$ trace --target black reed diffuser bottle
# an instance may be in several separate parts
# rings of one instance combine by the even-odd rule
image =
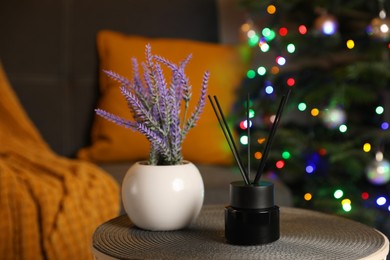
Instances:
[[[280,235],[279,218],[279,207],[274,204],[274,185],[270,182],[259,181],[265,166],[266,159],[284,107],[290,93],[292,89],[288,89],[287,94],[283,96],[280,104],[265,147],[264,153],[253,182],[250,182],[250,143],[248,143],[248,166],[246,171],[243,166],[240,158],[238,152],[216,96],[214,98],[216,106],[209,95],[209,99],[219,122],[222,130],[229,145],[242,175],[243,181],[232,182],[230,185],[230,205],[225,208],[225,236],[228,243],[238,245],[259,245],[273,242],[279,239]],[[247,120],[248,138],[250,141],[249,112],[249,94],[247,104]]]
[[[239,181],[230,183],[230,206],[225,207],[225,236],[228,242],[229,243],[239,245],[256,245],[269,243],[278,240],[280,235],[279,224],[279,207],[274,204],[274,185],[270,182],[262,182],[258,185],[247,185],[242,181]]]

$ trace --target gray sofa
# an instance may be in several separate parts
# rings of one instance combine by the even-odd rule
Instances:
[[[238,17],[227,17],[239,10],[234,1],[196,0],[170,0],[166,1],[146,0],[113,0],[109,1],[97,0],[55,0],[51,1],[37,0],[26,0],[22,1],[0,1],[0,58],[12,85],[29,115],[53,150],[63,156],[74,157],[79,148],[89,145],[89,137],[94,111],[99,94],[98,87],[98,63],[96,45],[96,34],[99,30],[106,29],[151,37],[159,37],[182,38],[216,43],[227,41],[221,39],[226,32],[227,26],[231,26]],[[206,191],[205,203],[227,203],[229,182],[241,178],[234,167],[224,167],[212,165],[199,165],[205,183]],[[111,174],[120,183],[131,162],[118,164],[105,164],[100,166]],[[288,206],[292,205],[290,192],[283,183],[276,182],[276,200],[279,205]]]
[[[46,140],[57,153],[67,156],[74,156],[78,149],[89,144],[89,134],[98,95],[98,63],[96,45],[96,34],[99,30],[106,29],[152,37],[163,37],[184,38],[218,43],[218,20],[216,3],[212,0],[173,0],[167,1],[145,0],[113,0],[109,1],[99,0],[55,0],[51,1],[37,0],[26,0],[22,1],[0,1],[0,56],[11,83],[29,114]]]

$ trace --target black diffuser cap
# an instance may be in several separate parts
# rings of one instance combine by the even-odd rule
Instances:
[[[270,182],[262,182],[258,185],[250,184],[252,185],[247,185],[242,181],[237,181],[230,184],[230,205],[235,208],[248,209],[262,209],[269,208],[274,206],[274,185]]]

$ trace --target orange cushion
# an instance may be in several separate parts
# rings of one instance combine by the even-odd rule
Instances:
[[[199,99],[203,75],[206,70],[210,71],[208,94],[218,96],[224,112],[227,115],[235,99],[235,89],[240,83],[244,75],[245,67],[236,47],[179,39],[146,38],[138,36],[125,35],[120,33],[108,31],[102,31],[98,33],[97,41],[101,70],[111,70],[132,80],[132,72],[131,57],[137,58],[139,64],[145,60],[145,45],[150,42],[152,49],[152,53],[163,57],[177,64],[192,53],[192,58],[185,70],[192,86],[193,95],[190,106],[190,113]],[[116,125],[96,115],[93,125],[91,136],[93,145],[79,150],[78,157],[84,159],[96,162],[131,161],[149,158],[149,143],[143,135]],[[226,165],[232,163],[232,156],[211,106],[208,101],[205,108],[195,128],[191,129],[183,144],[183,159],[197,163]],[[130,120],[131,116],[124,98],[120,92],[118,83],[109,78],[102,72],[100,78],[101,96],[97,107]],[[167,81],[170,81],[170,76],[166,74]],[[143,73],[142,66],[139,73]]]

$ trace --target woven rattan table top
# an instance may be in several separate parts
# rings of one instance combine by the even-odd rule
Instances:
[[[93,236],[93,249],[105,255],[118,259],[296,259],[385,259],[389,249],[389,244],[387,239],[383,234],[372,228],[354,221],[339,217],[308,210],[293,208],[280,208],[280,239],[274,243],[258,246],[238,246],[227,244],[224,237],[224,206],[204,206],[198,219],[188,229],[177,231],[158,232],[146,231],[134,227],[126,215],[118,217],[107,222],[98,227]]]

